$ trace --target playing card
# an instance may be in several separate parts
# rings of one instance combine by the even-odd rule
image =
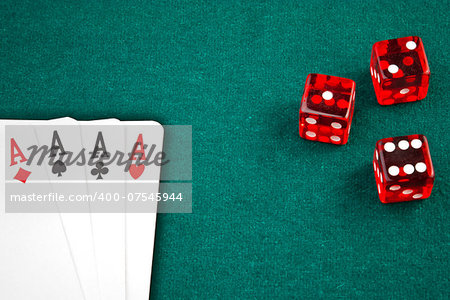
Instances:
[[[50,150],[47,156],[48,163],[43,164],[47,172],[54,193],[62,195],[73,200],[82,199],[87,193],[87,185],[85,173],[86,167],[81,137],[81,132],[76,120],[70,118],[66,118],[62,120],[56,120],[50,121],[44,125],[34,126],[34,130],[39,146],[46,146]],[[90,300],[99,299],[100,295],[96,265],[90,213],[90,203],[86,201],[66,201],[57,203],[76,268],[86,300]],[[69,192],[76,191],[76,193]]]
[[[108,164],[114,157],[116,151],[124,152],[125,131],[116,119],[79,122],[81,131],[83,144],[89,159],[88,167],[85,175],[88,180],[88,194],[97,195],[98,200],[91,205],[92,212],[91,216],[97,265],[101,295],[103,300],[125,299],[125,225],[123,196],[125,192],[124,172],[114,163]]]
[[[156,163],[152,163],[162,151],[164,131],[163,127],[159,123],[152,121],[130,121],[121,123],[126,125],[126,148],[129,155],[130,164],[125,173],[127,182],[127,193],[128,199],[127,203],[126,226],[126,263],[127,267],[126,272],[126,291],[127,299],[148,299],[150,294],[150,289],[153,253],[156,222],[157,201],[148,200],[157,198],[161,166]],[[145,213],[138,212],[143,210]],[[141,200],[148,199],[144,202]]]
[[[36,160],[30,159],[31,151],[29,147],[39,144],[33,131],[33,125],[42,124],[44,121],[11,121],[5,120],[0,122],[0,137],[4,146],[0,148],[1,166],[0,184],[1,188],[0,239],[0,294],[2,299],[72,299],[76,300],[84,298],[66,236],[58,213],[41,214],[32,212],[28,213],[6,213],[5,208],[12,212],[18,208],[29,212],[36,208],[32,202],[30,193],[34,190],[45,192],[43,200],[51,198],[51,187],[46,179],[47,174],[42,166],[38,166]],[[27,202],[12,205],[12,196],[26,195]],[[33,200],[40,196],[35,194]],[[10,127],[18,124],[22,126]],[[55,205],[50,202],[49,207]]]

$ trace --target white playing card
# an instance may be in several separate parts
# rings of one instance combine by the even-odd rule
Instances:
[[[43,184],[32,180],[45,177],[43,168],[35,165],[28,165],[17,158],[17,164],[6,164],[11,154],[10,147],[12,137],[27,158],[30,153],[25,149],[32,145],[36,145],[37,141],[32,126],[36,124],[42,124],[44,121],[20,121],[2,120],[0,124],[0,138],[4,143],[0,150],[1,163],[0,174],[0,184],[1,188],[0,195],[0,245],[0,299],[40,299],[44,300],[53,299],[69,299],[78,300],[84,298],[62,223],[59,214],[55,213],[44,214],[38,213],[5,213],[5,201],[10,200],[5,198],[5,191],[9,189],[16,193],[25,190],[33,184]],[[26,124],[18,133],[6,130],[5,125]],[[19,173],[21,169],[31,173]],[[17,176],[12,176],[17,172]]]
[[[44,165],[51,183],[53,192],[60,194],[64,194],[68,184],[78,193],[69,196],[78,197],[82,197],[87,194],[86,169],[86,164],[77,165],[76,161],[82,163],[82,159],[74,160],[82,149],[81,133],[76,120],[70,118],[66,118],[61,120],[53,120],[41,126],[35,126],[35,134],[40,145],[45,145],[51,148],[53,144],[63,147],[55,152],[54,163],[51,167],[48,163]],[[61,213],[61,217],[75,265],[86,300],[92,300],[99,299],[100,294],[94,249],[94,245],[91,222],[90,212],[90,202],[64,202],[58,203],[58,207]],[[63,150],[66,151],[67,155],[60,155]],[[72,158],[67,159],[69,153],[72,153]],[[74,161],[71,165],[69,161]]]
[[[106,203],[98,202],[92,206],[93,212],[91,216],[94,239],[94,247],[96,255],[97,266],[101,296],[103,300],[125,299],[125,221],[124,214],[117,211],[117,207],[112,203]],[[79,122],[82,135],[83,145],[88,155],[93,152],[99,137],[99,131],[107,151],[114,155],[117,149],[123,152],[125,135],[124,129],[116,119],[107,119],[109,120],[89,121],[83,121]],[[97,192],[105,198],[109,195],[114,194],[124,194],[125,190],[124,173],[118,166],[112,165],[105,166],[108,170],[107,174],[105,167],[99,168],[95,165],[91,165],[87,170],[86,175],[88,179],[88,192],[93,195]],[[102,192],[105,185],[111,185],[111,181],[114,186],[115,191],[107,194]],[[117,212],[108,213],[104,212],[110,208]],[[99,157],[104,153],[98,153]]]
[[[156,223],[156,210],[157,202],[147,202],[146,211],[153,211],[153,213],[142,213],[130,212],[126,214],[126,263],[127,267],[126,272],[126,291],[127,299],[132,300],[145,300],[149,298],[154,244]],[[147,156],[141,160],[152,159],[149,155],[150,148],[154,145],[153,151],[153,155],[162,151],[164,131],[163,127],[159,123],[152,121],[126,121],[121,123],[126,125],[126,144],[128,153],[139,153],[142,145],[148,145],[144,152]],[[139,194],[144,193],[148,195],[153,193],[155,196],[159,191],[159,183],[161,167],[154,164],[148,165],[139,165],[133,164],[127,173],[127,195],[132,195],[137,198]],[[137,202],[127,202],[127,207],[128,211],[135,211]]]

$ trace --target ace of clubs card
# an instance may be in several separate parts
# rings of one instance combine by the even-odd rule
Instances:
[[[93,121],[79,121],[83,140],[82,144],[90,161],[85,175],[88,182],[88,193],[92,195],[96,194],[103,198],[92,204],[92,230],[94,237],[94,247],[96,255],[99,283],[102,299],[116,300],[125,299],[125,224],[123,195],[125,195],[125,175],[122,167],[118,166],[115,161],[111,162],[114,158],[116,151],[124,153],[125,131],[118,120],[114,119]]]

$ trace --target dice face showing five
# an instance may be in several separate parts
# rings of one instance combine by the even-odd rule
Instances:
[[[421,100],[426,97],[429,84],[430,71],[421,38],[414,36],[388,40],[378,42],[373,45],[370,67],[371,74],[377,100],[382,105],[388,105],[406,102]]]
[[[380,140],[376,143],[376,148],[374,153],[373,164],[378,192],[381,202],[386,203],[398,202],[422,199],[430,197],[434,180],[434,171],[431,159],[427,140],[425,136],[421,135],[404,136],[391,138],[387,138]]]
[[[349,79],[326,75],[318,74],[309,74],[307,78],[300,109],[299,118],[299,133],[302,138],[310,140],[341,145],[347,143],[348,137],[350,130],[354,107],[355,97],[355,82]]]

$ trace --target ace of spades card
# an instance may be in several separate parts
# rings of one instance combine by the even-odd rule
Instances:
[[[124,215],[125,183],[125,175],[123,171],[124,166],[119,166],[117,161],[124,161],[123,154],[121,159],[120,153],[124,153],[125,132],[123,127],[117,119],[108,119],[95,121],[79,121],[83,142],[83,146],[86,151],[88,162],[85,175],[88,182],[88,193],[92,195],[98,195],[100,199],[91,206],[92,230],[94,237],[94,247],[96,255],[100,289],[103,299],[113,300],[125,299],[125,219]]]
[[[157,202],[149,201],[144,202],[136,201],[127,201],[126,228],[126,244],[127,248],[126,257],[126,289],[127,299],[148,299],[150,292],[150,287],[156,220]],[[127,195],[136,200],[138,195],[156,195],[159,191],[159,183],[161,166],[151,162],[161,154],[163,145],[164,129],[161,124],[153,121],[126,121],[121,123],[126,125],[126,146],[129,162],[128,166],[125,170],[127,184],[126,189]]]
[[[32,159],[29,147],[38,144],[33,128],[35,125],[44,124],[45,121],[2,120],[0,124],[0,138],[5,144],[0,149],[1,164],[4,171],[0,172],[1,199],[0,220],[0,276],[0,290],[4,299],[71,299],[75,300],[84,298],[84,294],[80,286],[79,278],[59,213],[40,213],[41,206],[28,205],[21,207],[26,213],[15,213],[14,207],[9,207],[9,213],[4,213],[7,207],[8,194],[33,193],[48,196],[51,189],[48,179],[46,170],[37,164],[36,159]],[[54,212],[51,207],[44,207]]]
[[[33,126],[36,138],[40,147],[47,147],[49,152],[42,166],[46,171],[54,193],[61,195],[68,199],[82,199],[87,192],[87,185],[85,173],[86,164],[82,144],[81,133],[77,122],[69,117],[62,120],[51,121],[41,126]],[[97,299],[101,296],[98,284],[91,220],[90,215],[90,203],[86,201],[66,201],[57,203],[63,225],[74,261],[76,269],[86,300]]]

